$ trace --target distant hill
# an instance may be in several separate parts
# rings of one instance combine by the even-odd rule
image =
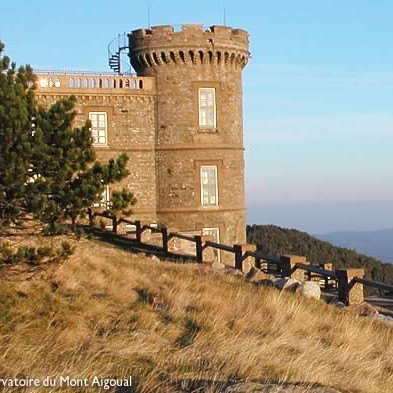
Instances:
[[[384,263],[374,258],[359,253],[351,249],[334,246],[328,242],[320,240],[304,232],[293,229],[286,229],[271,225],[253,225],[247,227],[247,239],[249,243],[256,244],[259,250],[268,255],[294,254],[307,256],[308,260],[314,262],[332,262],[335,267],[363,267],[366,272],[366,277],[378,281],[393,284],[393,265]]]
[[[336,246],[343,247],[356,250],[356,251],[376,258],[384,262],[393,263],[393,228],[389,229],[372,231],[341,231],[318,235],[315,237],[329,242]]]

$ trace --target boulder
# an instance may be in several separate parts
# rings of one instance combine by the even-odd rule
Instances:
[[[364,302],[360,304],[354,304],[349,306],[349,309],[353,310],[358,316],[367,317],[374,317],[378,315],[379,315],[379,311],[374,307],[370,304],[366,302]]]
[[[256,282],[255,281],[255,285],[257,285],[259,287],[263,286],[268,287],[274,287],[274,283],[273,280],[267,279],[263,279],[261,280],[260,280]]]
[[[296,289],[296,293],[298,293],[308,298],[317,299],[315,300],[320,300],[321,296],[321,291],[320,287],[316,282],[312,281],[304,281],[306,282],[301,282],[297,288]]]
[[[245,277],[248,281],[257,283],[258,282],[262,280],[270,280],[273,282],[274,278],[275,280],[274,276],[265,273],[259,269],[252,267],[246,275]]]
[[[301,284],[300,283],[299,281],[292,278],[279,278],[281,279],[276,279],[274,282],[274,286],[279,289],[281,290],[296,291],[297,287]]]
[[[251,270],[255,268],[255,262],[254,260],[250,258],[246,258],[242,263],[242,272],[247,275]]]
[[[151,260],[154,262],[161,262],[161,261],[157,256],[153,255],[152,257],[151,255]]]
[[[243,276],[243,274],[239,269],[228,267],[227,266],[223,272],[228,275],[235,276]]]
[[[385,323],[393,324],[393,318],[391,316],[387,316],[382,314],[376,314],[372,316],[372,318],[380,321],[387,322]]]
[[[223,270],[225,269],[225,265],[217,261],[214,261],[211,266],[213,270]]]

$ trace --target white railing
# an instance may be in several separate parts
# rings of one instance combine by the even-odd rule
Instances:
[[[37,72],[38,79],[37,83],[38,89],[75,89],[118,89],[122,90],[127,89],[139,89],[152,90],[154,85],[153,78],[145,77],[138,77],[130,75],[118,75],[98,73],[91,74],[85,73],[63,73]]]

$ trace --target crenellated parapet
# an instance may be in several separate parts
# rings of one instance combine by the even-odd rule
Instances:
[[[211,64],[232,67],[237,67],[244,68],[248,62],[249,56],[249,35],[245,30],[232,28],[225,26],[213,26],[207,29],[200,25],[194,25],[188,24],[181,27],[178,31],[172,26],[156,26],[149,29],[140,29],[132,31],[129,35],[130,55],[131,63],[136,71],[152,67],[155,67],[167,64],[184,65]]]

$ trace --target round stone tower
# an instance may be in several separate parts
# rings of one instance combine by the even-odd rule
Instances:
[[[170,26],[160,26],[132,31],[129,35],[130,57],[131,63],[139,76],[152,76],[156,78],[157,99],[156,104],[156,152],[157,212],[158,222],[180,232],[203,232],[218,237],[219,242],[228,244],[245,243],[244,155],[242,115],[242,71],[249,59],[248,35],[246,31],[225,26],[215,26],[205,29],[200,25],[183,25],[180,30]]]

